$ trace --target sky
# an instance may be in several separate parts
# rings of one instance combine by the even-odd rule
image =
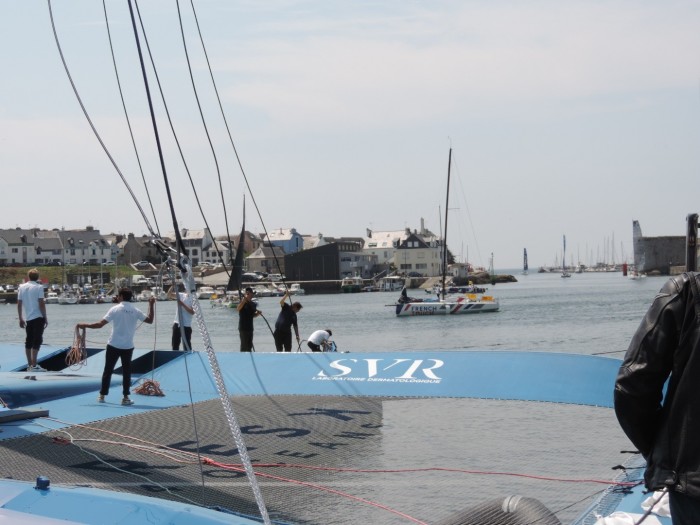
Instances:
[[[0,228],[97,228],[103,233],[168,234],[174,227],[200,229],[208,225],[215,235],[239,233],[245,204],[246,229],[255,232],[294,227],[299,233],[357,237],[375,231],[427,228],[438,234],[444,231],[448,150],[453,154],[447,228],[448,247],[461,260],[497,268],[519,268],[526,248],[531,268],[561,261],[565,235],[567,264],[632,260],[632,221],[639,220],[644,236],[685,235],[686,215],[700,211],[700,2],[688,0],[585,0],[479,1],[469,0],[279,1],[194,0],[205,56],[189,0],[162,0],[142,1],[138,7],[178,142],[173,137],[151,67],[148,74],[165,167],[161,167],[126,1],[105,0],[116,66],[138,156],[131,140],[112,59],[102,1],[53,0],[50,5],[66,63],[81,100],[117,171],[86,120],[58,54],[47,0],[0,1],[0,159],[3,199],[0,208]],[[179,20],[192,70],[190,78]],[[206,57],[217,89],[212,88]]]

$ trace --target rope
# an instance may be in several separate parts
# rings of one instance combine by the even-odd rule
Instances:
[[[270,241],[270,237],[259,207],[257,203],[237,149],[233,140],[231,132],[225,113],[214,77],[211,65],[204,41],[201,31],[194,2],[190,0],[190,2],[200,42],[204,55],[214,91],[231,146],[240,169],[246,188],[247,188],[256,211],[266,238],[268,243],[272,248],[272,254],[274,259],[274,263],[279,273],[282,273],[280,262],[277,256],[277,251]],[[282,280],[285,287],[287,287],[286,281]],[[228,233],[228,224],[226,218],[227,231]],[[231,241],[229,234],[229,244]]]
[[[51,24],[55,40],[59,54],[69,81],[77,100],[86,119],[100,145],[123,182],[139,211],[149,231],[154,237],[156,235],[144,211],[122,172],[116,163],[90,117],[74,82],[64,56],[58,35],[53,15],[51,0],[47,0]]]
[[[162,391],[158,382],[152,379],[145,379],[134,391],[135,394],[151,396],[155,396],[164,397],[165,395],[163,391]]]
[[[186,289],[192,291],[192,307],[207,354],[213,377],[230,431],[238,448],[238,452],[263,521],[267,525],[272,524],[265,504],[241,429],[229,395],[227,391],[224,379],[204,319],[197,296],[194,292],[196,288],[189,263],[183,260],[181,265],[186,269],[181,270],[182,281],[186,284]]]
[[[66,365],[72,370],[76,370],[86,365],[87,363],[86,340],[86,329],[79,329],[77,325],[75,327],[73,342],[70,349],[66,354],[65,361]]]
[[[151,379],[142,380],[141,384],[134,389],[134,393],[140,395],[164,397],[165,394],[160,387],[159,382],[154,379],[154,373],[156,366],[157,331],[156,302],[153,306],[154,310],[154,340],[152,354]],[[162,283],[162,266],[159,275],[158,282]]]
[[[157,231],[159,232],[159,227],[151,197],[148,185],[146,182],[145,176],[138,149],[134,136],[132,127],[125,101],[122,87],[118,71],[111,34],[108,16],[107,15],[106,1],[103,0],[103,8],[105,19],[106,28],[115,76],[126,121],[135,155],[152,214]]]
[[[367,505],[384,510],[419,524],[423,522],[402,512],[377,502],[315,483],[260,472],[266,469],[296,469],[343,473],[380,474],[408,474],[438,472],[450,472],[458,474],[494,476],[510,476],[520,478],[526,478],[538,481],[583,484],[601,484],[618,487],[628,487],[636,485],[636,482],[617,481],[591,478],[571,478],[502,471],[471,470],[446,467],[407,468],[387,469],[355,469],[339,467],[328,467],[289,463],[254,463],[256,475],[262,478],[305,487],[311,489],[331,493]],[[133,436],[104,429],[94,428],[88,425],[72,423],[56,418],[48,417],[43,419],[81,428],[85,428],[108,435],[131,440],[137,443],[131,443],[124,441],[90,438],[74,438],[66,429],[51,429],[69,436],[69,441],[54,437],[53,444],[72,444],[83,450],[78,443],[83,442],[101,443],[129,448],[160,456],[179,464],[189,464],[198,463],[236,472],[244,472],[244,466],[239,463],[227,463],[216,461],[209,457],[201,457],[197,454]],[[141,475],[121,470],[116,466],[91,453],[102,462],[112,468],[130,474]],[[587,496],[567,507],[562,507],[559,512],[591,497]],[[140,476],[154,484],[158,483],[145,477]],[[643,521],[639,521],[634,525],[639,525]],[[170,490],[164,486],[164,490]],[[179,495],[173,495],[186,499]]]

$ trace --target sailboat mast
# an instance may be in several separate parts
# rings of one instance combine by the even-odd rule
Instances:
[[[447,222],[449,203],[450,180],[451,170],[451,153],[452,149],[450,147],[448,158],[447,183],[445,212],[443,246],[443,259],[442,278],[441,297],[444,301],[445,296],[447,263]]]

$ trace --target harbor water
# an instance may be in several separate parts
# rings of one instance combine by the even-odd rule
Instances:
[[[613,468],[629,457],[619,453],[632,447],[618,426],[612,409],[543,403],[529,403],[484,399],[385,399],[381,404],[381,439],[366,459],[368,468],[391,469],[406,464],[415,469],[445,468],[462,469],[441,480],[437,493],[434,489],[433,473],[406,475],[386,481],[350,487],[368,498],[393,504],[397,508],[417,512],[416,507],[432,509],[435,519],[481,500],[518,494],[538,498],[564,523],[572,523],[606,486],[590,480],[612,480],[618,473]],[[583,273],[564,280],[559,274],[531,274],[524,277],[513,270],[518,282],[490,286],[488,293],[500,299],[500,313],[437,317],[396,318],[392,304],[400,294],[386,292],[298,296],[303,308],[299,314],[299,326],[304,340],[317,328],[331,328],[339,350],[354,353],[374,351],[484,349],[494,351],[509,350],[595,354],[621,358],[643,316],[666,277],[631,280],[619,273]],[[111,305],[53,305],[48,305],[49,324],[44,341],[51,346],[71,345],[76,322],[99,320]],[[201,304],[214,348],[219,352],[238,351],[237,312],[233,309],[211,307],[208,300]],[[136,347],[168,349],[176,303],[169,301],[156,304],[156,324],[141,326],[137,332]],[[254,320],[256,352],[274,352],[271,332],[280,307],[278,298],[261,298],[258,304],[265,317]],[[18,327],[16,305],[0,305],[0,324],[5,341],[21,343],[24,331]],[[109,324],[100,330],[88,330],[88,346],[104,346],[110,331]],[[322,510],[324,523],[347,523],[334,505]],[[194,329],[193,344],[195,351],[204,348]],[[410,296],[428,296],[423,290],[410,290]],[[416,486],[425,497],[423,502],[414,493]],[[403,523],[382,518],[382,523]],[[137,304],[145,311],[147,303]]]
[[[622,356],[636,327],[666,278],[654,276],[632,281],[620,273],[582,273],[566,279],[557,274],[532,274],[523,276],[514,271],[517,282],[490,286],[488,293],[497,296],[501,312],[460,316],[397,318],[392,305],[398,297],[399,292],[384,292],[295,296],[304,305],[298,317],[301,338],[305,339],[318,328],[330,328],[339,350],[355,352],[405,350],[437,350],[472,349],[544,351]],[[71,345],[76,322],[97,322],[109,308],[110,304],[76,305],[47,305],[49,325],[45,333],[45,345],[58,346]],[[222,352],[239,351],[236,309],[212,308],[208,299],[200,303],[214,350]],[[175,318],[175,301],[156,302],[156,319],[154,325],[143,325],[137,330],[136,348],[169,349],[172,323]],[[280,309],[278,297],[259,298],[259,308],[264,314],[255,320],[255,349],[259,352],[275,351],[271,332]],[[6,342],[23,342],[24,332],[19,328],[16,305],[0,305],[0,326]],[[111,330],[108,324],[100,330],[87,330],[89,346],[104,346]],[[204,347],[195,327],[193,335],[193,348],[198,351]],[[408,294],[415,297],[429,297],[424,290],[413,289]],[[147,303],[137,303],[146,312]]]

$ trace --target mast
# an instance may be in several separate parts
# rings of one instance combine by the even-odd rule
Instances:
[[[445,212],[443,246],[443,263],[442,276],[441,299],[444,300],[445,296],[447,261],[447,222],[449,202],[450,179],[451,169],[451,154],[452,148],[450,148],[448,158],[447,183]]]
[[[220,367],[195,293],[196,287],[189,257],[179,230],[167,173],[152,100],[138,32],[132,0],[127,0],[146,93],[157,148],[177,244],[178,256],[177,265],[180,270],[181,278],[187,292],[193,294],[192,308],[204,343],[214,381],[231,434],[238,449],[239,456],[259,510],[264,525],[270,525],[271,521],[265,504],[242,432],[222,375]]]
[[[565,258],[566,252],[566,238],[564,234],[563,239],[563,248],[562,267],[562,271],[564,275],[566,272],[566,262]]]

